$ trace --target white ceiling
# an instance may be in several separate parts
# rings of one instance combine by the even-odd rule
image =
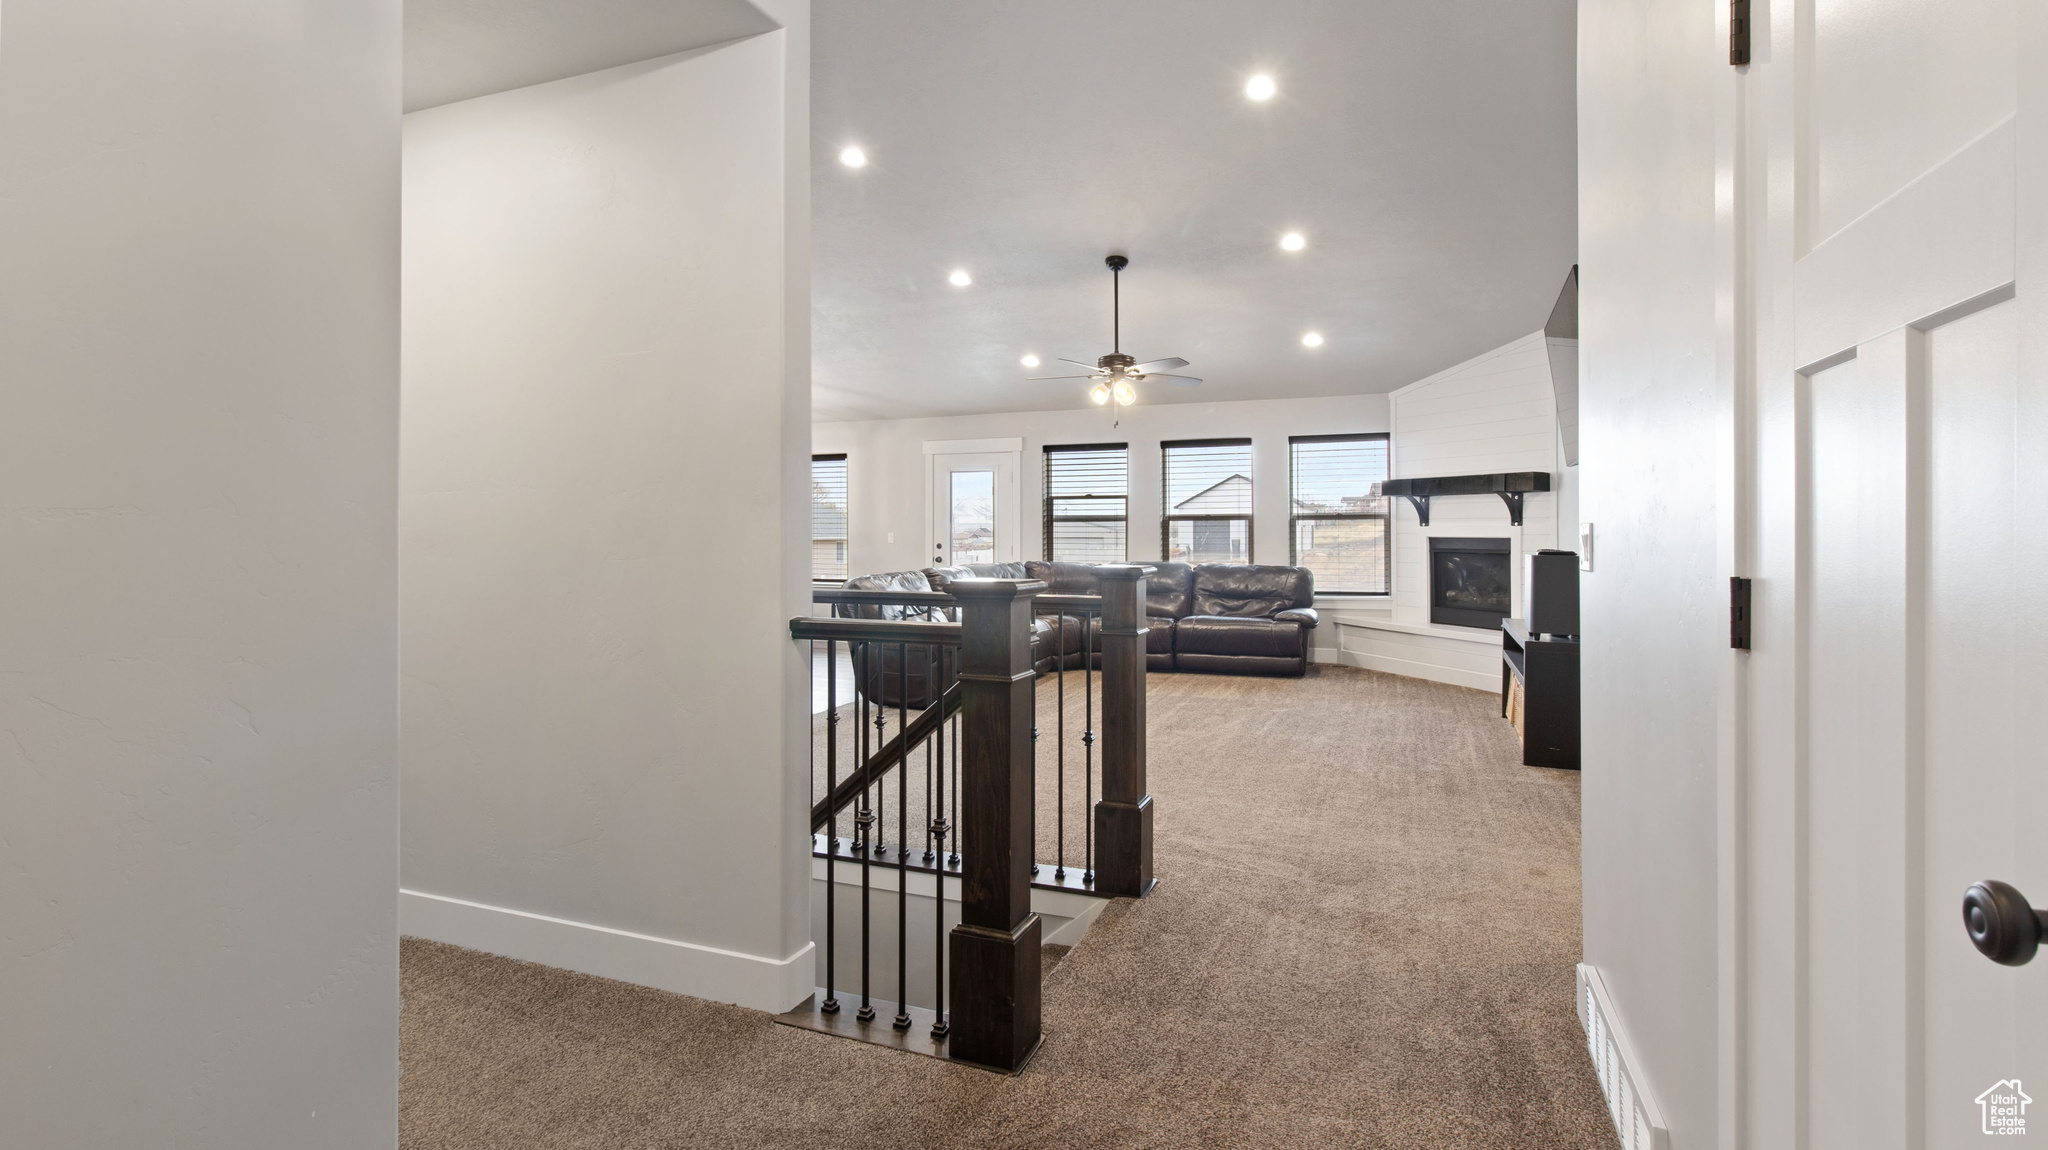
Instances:
[[[686,51],[772,30],[779,25],[745,0],[405,0],[403,109],[407,112]]]
[[[1385,392],[1542,327],[1575,256],[1574,0],[868,0],[818,0],[814,7],[814,413],[821,420],[1086,407],[1081,383],[1023,383],[1022,353],[1092,360],[1110,346],[1108,252],[1125,252],[1123,349],[1143,359],[1183,355],[1203,387],[1147,389],[1140,402],[1184,402]],[[1274,75],[1280,94],[1262,105],[1245,100],[1241,85],[1256,70]],[[867,150],[869,166],[850,171],[835,158],[847,142]],[[1296,228],[1309,238],[1305,253],[1280,252],[1277,237]],[[946,283],[955,267],[974,275],[967,290]],[[1328,340],[1312,352],[1298,342],[1312,328]]]

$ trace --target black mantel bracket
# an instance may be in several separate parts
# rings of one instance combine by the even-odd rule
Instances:
[[[1382,495],[1405,498],[1415,507],[1421,527],[1430,525],[1430,501],[1433,496],[1495,494],[1506,504],[1512,525],[1522,526],[1524,495],[1530,492],[1547,492],[1551,490],[1551,475],[1545,471],[1387,480],[1382,483]]]

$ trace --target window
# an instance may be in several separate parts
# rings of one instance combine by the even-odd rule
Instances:
[[[812,464],[812,539],[813,581],[840,583],[848,579],[848,501],[847,456],[843,454],[813,455]]]
[[[1380,490],[1388,469],[1388,437],[1384,434],[1291,436],[1290,447],[1292,484],[1290,523],[1291,563],[1311,569],[1317,592],[1385,595],[1389,592],[1390,519],[1387,498]]]
[[[1162,442],[1163,486],[1162,554],[1166,560],[1191,563],[1252,563],[1251,529],[1253,508],[1251,439],[1174,440]]]
[[[1126,443],[1044,446],[1045,465],[1044,508],[1044,555],[1051,561],[1087,563],[1123,563],[1127,557],[1128,452]]]

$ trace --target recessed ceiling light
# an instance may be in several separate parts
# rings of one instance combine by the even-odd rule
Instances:
[[[1301,342],[1303,346],[1312,348],[1321,346],[1324,342],[1324,337],[1319,333],[1312,331],[1304,334],[1301,338]]]
[[[1259,74],[1251,77],[1247,82],[1244,89],[1246,97],[1254,101],[1264,101],[1272,97],[1276,92],[1276,84],[1270,76]]]
[[[1291,232],[1284,235],[1280,241],[1280,247],[1284,250],[1292,252],[1304,250],[1306,243],[1305,239],[1299,232]]]
[[[971,276],[963,269],[957,269],[948,277],[950,283],[957,287],[968,287],[973,282]]]
[[[1028,368],[1035,368],[1039,366],[1041,362],[1039,357],[1034,354],[1026,354],[1020,358],[1021,365]]]
[[[844,165],[851,168],[859,168],[865,166],[867,158],[863,150],[856,146],[848,146],[842,150],[839,156],[840,162]]]

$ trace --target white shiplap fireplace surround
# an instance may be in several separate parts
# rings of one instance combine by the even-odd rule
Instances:
[[[1500,688],[1499,632],[1430,623],[1429,537],[1507,538],[1512,559],[1512,612],[1519,615],[1523,607],[1523,554],[1560,545],[1560,518],[1570,518],[1575,476],[1565,467],[1559,445],[1557,399],[1545,335],[1540,331],[1390,393],[1391,477],[1405,478],[1535,471],[1552,474],[1552,491],[1527,494],[1522,525],[1513,525],[1505,502],[1494,494],[1433,497],[1428,527],[1405,499],[1392,499],[1394,551],[1390,597],[1328,610],[1317,640],[1316,659],[1494,691]]]

